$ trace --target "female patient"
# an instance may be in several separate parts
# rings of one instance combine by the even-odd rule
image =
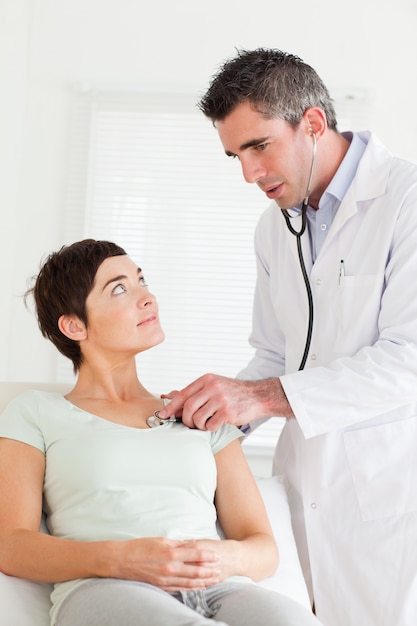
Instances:
[[[261,588],[252,582],[274,574],[279,558],[261,498],[241,450],[239,430],[227,424],[215,433],[188,429],[181,422],[157,420],[164,401],[148,392],[138,379],[135,356],[163,341],[156,299],[149,291],[142,272],[120,247],[109,242],[85,240],[52,253],[43,265],[32,289],[40,329],[64,355],[72,360],[78,381],[67,396],[30,390],[12,401],[0,417],[0,569],[9,575],[56,583],[52,595],[51,624],[61,626],[185,626],[218,624],[236,626],[298,626],[319,624],[312,614],[285,596]],[[44,507],[50,535],[38,532]],[[222,541],[216,531],[217,516],[227,538]]]

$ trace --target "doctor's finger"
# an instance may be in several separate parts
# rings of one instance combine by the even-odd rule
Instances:
[[[197,404],[202,401],[197,396],[205,387],[203,377],[200,377],[179,391],[176,391],[174,396],[167,406],[159,412],[160,417],[164,419],[175,413],[180,415],[184,407],[185,403],[191,399]],[[204,404],[206,400],[202,402]],[[200,404],[197,406],[201,406],[201,402]],[[171,391],[169,395],[171,395]]]
[[[178,390],[173,390],[166,394],[160,394],[160,398],[164,400],[172,400],[178,394]],[[182,413],[182,408],[175,413],[175,417],[181,417]],[[171,406],[171,411],[167,417],[168,417],[174,414]],[[163,406],[167,406],[169,405],[165,405]]]
[[[173,390],[166,394],[161,394],[160,397],[164,399],[172,399],[179,393],[178,390]]]
[[[204,385],[184,402],[182,421],[191,427],[196,427],[203,430],[217,430],[223,423],[233,423],[234,419],[234,414],[232,409],[234,405],[233,398],[235,394],[236,380],[221,376],[207,374],[198,381]]]
[[[207,430],[207,424],[212,417],[213,411],[209,408],[209,404],[206,402],[197,394],[197,395],[186,401],[183,408],[182,417],[182,422],[190,428],[196,428],[202,430]]]

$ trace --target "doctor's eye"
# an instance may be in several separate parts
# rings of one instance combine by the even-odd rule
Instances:
[[[144,276],[140,276],[139,279],[139,283],[143,286],[148,286],[148,284]]]

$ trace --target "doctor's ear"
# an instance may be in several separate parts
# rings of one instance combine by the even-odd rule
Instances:
[[[317,139],[326,131],[327,127],[327,122],[325,112],[321,108],[317,107],[309,107],[305,112],[303,116],[304,121],[306,125],[307,132],[310,136],[315,135]]]
[[[58,328],[64,335],[70,339],[75,341],[79,341],[87,337],[87,330],[85,324],[77,316],[73,315],[62,315],[58,321]]]

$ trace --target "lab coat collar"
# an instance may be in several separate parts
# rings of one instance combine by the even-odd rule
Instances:
[[[367,145],[359,166],[356,175],[348,192],[352,192],[358,202],[370,200],[382,195],[385,193],[388,178],[392,163],[393,155],[380,141],[374,134],[368,131],[362,131],[357,134]]]
[[[335,234],[342,228],[346,221],[360,210],[362,204],[384,194],[392,162],[393,156],[383,145],[375,135],[369,131],[362,131],[357,133],[362,141],[367,144],[353,180],[346,193],[336,214],[326,239],[323,244],[323,249],[327,246]],[[307,272],[310,273],[313,264],[309,236],[302,236],[301,241],[304,260]],[[301,226],[301,217],[300,212],[295,208],[289,211],[292,218],[292,223],[295,229],[299,230]],[[294,254],[298,258],[296,238],[287,231],[289,241]]]
[[[375,135],[368,131],[362,131],[357,134],[367,145],[360,162],[355,176],[343,199],[334,219],[331,229],[328,236],[329,239],[343,226],[346,221],[360,210],[361,204],[380,196],[385,193],[393,156],[383,145]]]

